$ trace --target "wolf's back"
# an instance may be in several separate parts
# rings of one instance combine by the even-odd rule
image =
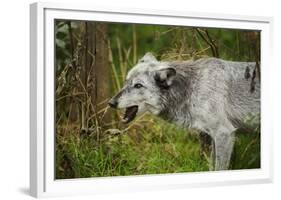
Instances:
[[[225,115],[233,124],[236,127],[240,126],[252,116],[254,117],[259,116],[260,110],[260,82],[259,77],[253,78],[255,67],[255,62],[239,62],[227,61],[215,58],[204,58],[193,62],[188,61],[174,64],[178,72],[184,74],[188,79],[192,79],[190,83],[194,84],[193,89],[193,101],[197,104],[211,112],[215,115]]]

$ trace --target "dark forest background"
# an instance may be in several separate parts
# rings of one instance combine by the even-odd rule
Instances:
[[[141,116],[129,125],[123,125],[120,121],[120,111],[109,109],[106,102],[122,87],[126,74],[146,52],[151,52],[160,60],[179,60],[198,59],[204,57],[216,57],[228,60],[241,61],[250,61],[258,63],[255,76],[259,76],[260,48],[260,31],[206,28],[133,24],[57,20],[55,24],[56,90],[56,178],[75,178],[101,176],[129,175],[182,172],[208,171],[209,153],[201,150],[197,135],[190,131],[183,130],[156,117],[148,115]],[[238,134],[231,166],[232,169],[247,169],[260,167],[260,134],[257,130],[251,133]]]

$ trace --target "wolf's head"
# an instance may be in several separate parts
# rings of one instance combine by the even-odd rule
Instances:
[[[128,72],[125,83],[122,89],[109,101],[109,105],[114,108],[125,109],[125,113],[123,119],[123,123],[128,123],[133,120],[136,116],[141,114],[145,112],[149,112],[153,114],[158,115],[162,111],[163,107],[163,95],[162,95],[165,90],[168,90],[171,85],[176,74],[176,70],[172,67],[170,67],[167,63],[158,61],[151,53],[146,53],[130,71]]]

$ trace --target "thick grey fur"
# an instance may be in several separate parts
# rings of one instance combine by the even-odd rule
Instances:
[[[251,92],[251,78],[245,76],[246,69],[252,74],[255,67],[255,62],[235,62],[214,58],[204,58],[194,61],[180,61],[164,62],[158,61],[151,53],[147,53],[128,73],[126,83],[120,92],[110,100],[117,103],[117,108],[124,108],[135,105],[139,107],[138,114],[145,112],[150,112],[164,119],[186,128],[193,128],[206,133],[212,138],[212,147],[210,170],[224,170],[228,169],[231,156],[234,144],[236,130],[244,126],[249,126],[248,119],[256,117],[255,127],[259,125],[260,103],[260,85],[258,80],[255,86],[255,90]],[[134,87],[137,82],[144,86],[140,88]]]

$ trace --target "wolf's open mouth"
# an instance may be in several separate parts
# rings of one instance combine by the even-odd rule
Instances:
[[[135,118],[138,111],[138,106],[130,106],[132,107],[127,107],[125,111],[125,113],[122,121],[124,122],[122,123],[128,123],[130,122]]]

